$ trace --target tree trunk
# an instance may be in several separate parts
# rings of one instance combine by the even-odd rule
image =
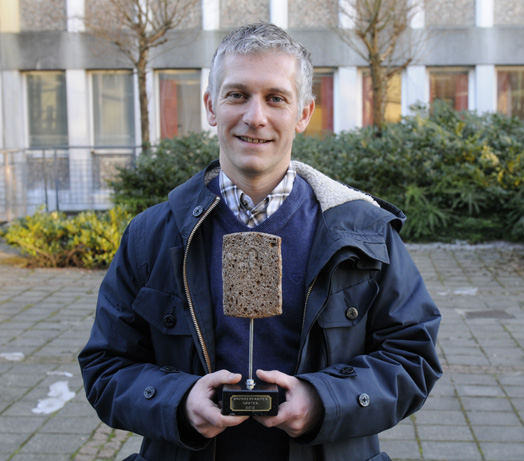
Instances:
[[[387,83],[387,79],[381,66],[380,61],[376,59],[372,59],[370,68],[373,93],[373,123],[380,135],[385,121],[385,100]]]
[[[136,67],[137,68],[139,97],[141,130],[142,148],[146,148],[150,143],[149,121],[148,102],[146,79],[147,52],[141,56]]]

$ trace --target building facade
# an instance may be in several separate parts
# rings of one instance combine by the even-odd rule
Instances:
[[[0,150],[4,156],[4,192],[0,187],[0,203],[10,195],[21,194],[20,190],[12,191],[5,185],[14,174],[7,166],[7,154],[12,159],[15,152],[23,152],[26,171],[30,189],[32,174],[38,176],[42,169],[53,169],[51,194],[58,205],[58,194],[84,197],[89,193],[93,198],[80,200],[78,207],[97,206],[96,189],[102,190],[105,179],[117,165],[126,164],[141,140],[136,74],[126,57],[115,48],[86,32],[85,16],[102,8],[105,0],[0,0]],[[322,0],[201,0],[184,23],[164,46],[153,50],[147,77],[151,141],[156,144],[160,139],[209,129],[202,102],[213,52],[225,33],[239,24],[262,20],[272,22],[286,29],[312,51],[315,73],[316,111],[307,132],[314,135],[326,131],[340,132],[371,123],[371,87],[366,62],[340,40],[332,27],[343,24],[344,18],[338,16],[336,3]],[[406,0],[421,4],[411,22],[413,30],[431,31],[421,55],[390,83],[386,119],[393,121],[409,113],[413,104],[445,99],[458,110],[495,111],[524,118],[524,2],[520,0]],[[35,186],[35,195],[41,193],[42,186]],[[102,207],[107,206],[107,199],[101,199]],[[25,190],[26,201],[32,202]],[[76,208],[71,199],[69,208]]]

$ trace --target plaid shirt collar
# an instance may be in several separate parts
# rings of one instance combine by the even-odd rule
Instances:
[[[268,196],[263,200],[259,204],[255,205],[250,197],[239,189],[227,176],[221,169],[220,174],[219,181],[220,185],[220,191],[225,202],[237,218],[249,227],[252,228],[258,225],[275,213],[289,195],[291,193],[296,175],[296,169],[290,164],[287,172],[282,180]]]

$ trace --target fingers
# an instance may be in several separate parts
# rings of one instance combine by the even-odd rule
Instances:
[[[224,384],[233,384],[240,381],[242,375],[230,373],[226,370],[220,370],[220,371],[206,375],[199,379],[192,388],[187,397],[185,403],[185,411],[186,417],[193,428],[206,438],[211,438],[216,436],[227,428],[240,424],[247,419],[247,417],[237,416],[225,416],[221,414],[221,410],[213,400],[217,388]]]
[[[279,406],[279,412],[277,416],[271,417],[255,416],[256,420],[267,427],[277,427],[283,430],[291,437],[297,437],[311,430],[319,423],[322,416],[322,404],[318,395],[313,386],[292,376],[275,370],[271,371],[257,370],[257,377],[266,382],[276,384],[286,390],[286,401]],[[249,416],[226,416],[221,414],[221,410],[213,400],[217,388],[224,384],[235,384],[241,380],[241,375],[231,373],[225,370],[221,370],[204,376],[197,381],[187,396],[185,403],[186,416],[192,427],[206,438],[212,438],[224,431],[228,427],[235,426],[245,421]]]
[[[267,371],[258,369],[256,372],[258,378],[265,382],[270,383],[276,384],[282,388],[289,389],[293,382],[294,377],[288,375],[277,370]]]
[[[257,376],[261,379],[270,383],[275,383],[286,390],[286,401],[280,405],[278,415],[273,417],[255,417],[256,420],[267,427],[277,427],[283,430],[291,437],[297,437],[310,431],[316,427],[322,417],[323,407],[320,399],[316,391],[312,385],[306,382],[285,374],[278,371],[267,371],[257,370]]]
[[[221,370],[216,372],[205,375],[197,382],[204,386],[207,386],[208,390],[214,394],[215,390],[221,386],[225,384],[233,384],[237,383],[242,379],[242,375],[237,373],[232,373],[226,370]]]

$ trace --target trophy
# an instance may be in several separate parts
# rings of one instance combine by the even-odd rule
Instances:
[[[254,320],[282,314],[282,278],[281,239],[277,236],[255,232],[243,232],[224,235],[223,240],[222,267],[223,283],[223,297],[224,315],[250,319],[249,328],[249,346],[248,377],[245,384],[224,385],[222,392],[222,415],[252,415],[273,416],[278,413],[278,385],[260,382],[256,383],[253,377]]]

